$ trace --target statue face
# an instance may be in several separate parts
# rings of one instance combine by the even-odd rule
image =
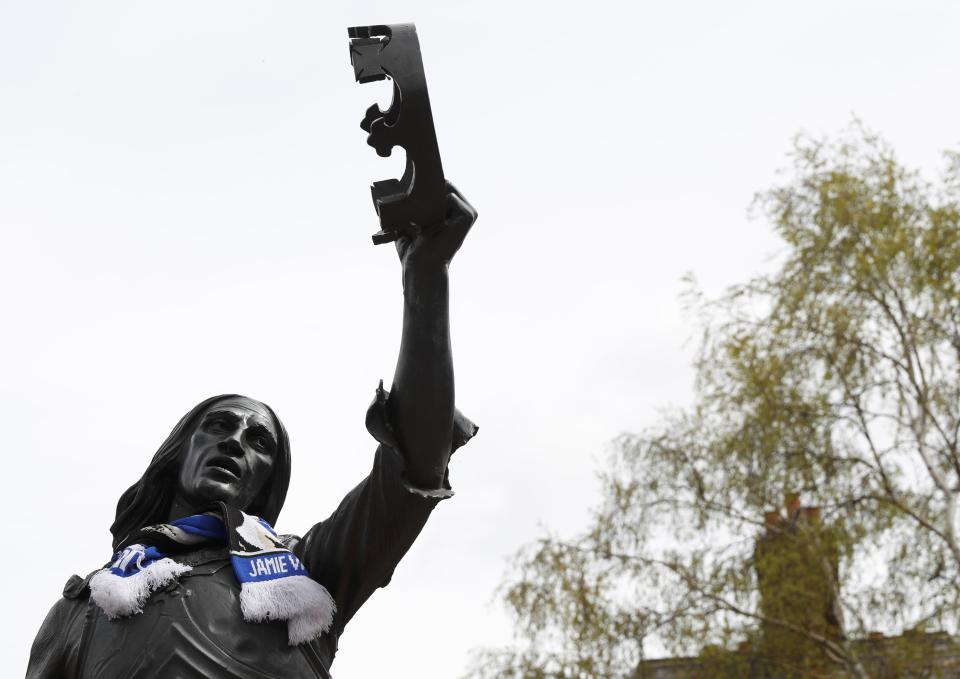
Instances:
[[[270,479],[278,446],[278,431],[269,412],[263,404],[248,398],[233,398],[214,403],[202,416],[183,453],[178,478],[178,496],[189,506],[198,507],[213,501],[223,501],[241,510],[246,509]]]

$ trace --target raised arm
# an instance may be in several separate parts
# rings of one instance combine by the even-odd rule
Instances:
[[[399,355],[387,408],[397,440],[406,457],[406,476],[410,483],[423,489],[437,489],[441,486],[450,452],[454,412],[454,381],[449,322],[449,265],[477,217],[477,212],[454,186],[448,182],[446,218],[444,224],[429,228],[415,238],[401,237],[396,244],[402,267],[404,307],[402,333]]]
[[[477,430],[470,421],[454,410],[454,386],[448,314],[448,266],[476,218],[476,212],[455,188],[448,184],[446,220],[412,239],[404,237],[396,243],[403,270],[404,317],[400,354],[390,394],[380,389],[366,416],[367,429],[380,444],[370,474],[351,491],[328,518],[312,527],[292,549],[306,564],[311,575],[331,592],[338,606],[331,638],[335,638],[372,592],[388,583],[398,562],[412,545],[437,503],[451,492],[444,482],[447,462],[452,450],[464,444]]]

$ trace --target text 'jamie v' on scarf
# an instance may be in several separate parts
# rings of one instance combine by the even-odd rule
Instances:
[[[288,639],[291,646],[312,640],[330,628],[336,608],[334,602],[326,588],[310,578],[304,566],[297,557],[284,546],[271,526],[265,521],[218,502],[212,511],[146,527],[124,540],[109,566],[97,572],[89,581],[92,600],[112,619],[142,612],[145,602],[152,593],[177,579],[192,567],[175,561],[167,555],[189,552],[206,544],[228,544],[234,572],[240,585],[240,600],[243,619],[250,622],[285,619],[288,623]]]

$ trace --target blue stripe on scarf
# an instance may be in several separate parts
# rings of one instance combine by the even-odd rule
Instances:
[[[231,559],[234,571],[240,583],[260,582],[297,575],[307,575],[307,571],[299,559],[290,552],[285,550],[246,556],[231,552]]]
[[[270,524],[260,517],[256,517],[256,519],[269,533],[275,537],[277,537],[277,533]]]
[[[226,533],[223,521],[219,517],[208,514],[202,514],[198,515],[194,515],[171,521],[170,524],[179,528],[185,532],[216,540],[226,540]]]
[[[149,567],[152,563],[165,557],[156,547],[150,546],[144,549],[143,545],[132,545],[114,555],[114,563],[110,568],[110,572],[120,577],[129,577],[138,573],[145,568]],[[129,556],[125,564],[121,564],[124,556]]]

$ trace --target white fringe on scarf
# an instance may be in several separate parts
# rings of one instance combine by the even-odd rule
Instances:
[[[110,620],[143,612],[143,605],[152,593],[177,579],[184,573],[190,571],[193,567],[173,561],[169,558],[162,558],[136,573],[126,577],[117,576],[110,571],[109,567],[99,571],[89,579],[90,597],[104,612]]]
[[[243,619],[249,622],[260,622],[268,620],[288,620],[288,642],[292,646],[317,638],[329,629],[332,624],[336,606],[329,592],[321,585],[307,576],[297,575],[265,581],[244,583],[241,588],[240,600]]]

